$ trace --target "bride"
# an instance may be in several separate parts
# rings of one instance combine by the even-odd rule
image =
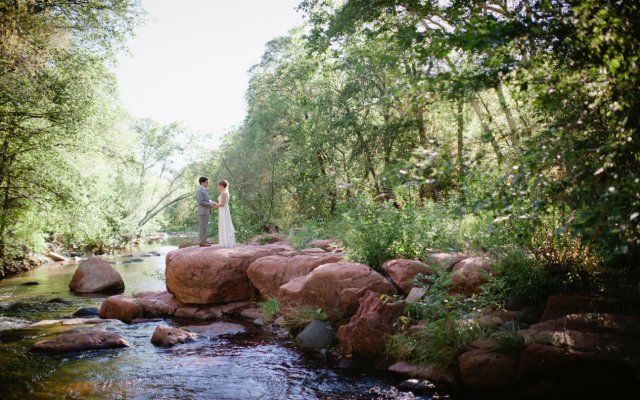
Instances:
[[[233,247],[235,244],[235,230],[232,221],[229,206],[230,195],[229,192],[229,184],[227,180],[221,180],[217,185],[220,195],[217,202],[213,204],[213,208],[218,208],[218,238],[219,244],[223,247]]]

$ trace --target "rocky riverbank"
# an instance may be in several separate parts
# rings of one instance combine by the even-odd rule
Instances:
[[[438,271],[451,272],[451,290],[463,296],[473,296],[493,272],[491,260],[462,254],[432,253],[426,263],[415,260],[390,260],[383,265],[380,273],[365,265],[346,261],[335,243],[328,241],[317,242],[323,246],[296,251],[288,243],[278,240],[262,240],[229,249],[217,247],[188,247],[168,253],[166,259],[166,291],[142,292],[131,296],[115,295],[104,300],[98,314],[102,318],[137,323],[159,318],[203,322],[179,327],[159,326],[150,339],[156,346],[172,346],[202,338],[241,333],[245,328],[225,321],[231,318],[244,318],[261,329],[283,335],[291,335],[302,349],[339,358],[371,359],[371,363],[410,378],[423,389],[433,382],[461,394],[467,393],[534,398],[571,398],[578,395],[588,398],[597,393],[609,393],[638,385],[638,344],[636,339],[640,331],[640,317],[631,315],[619,304],[593,297],[565,294],[550,296],[543,308],[532,310],[530,305],[522,305],[516,310],[482,309],[475,313],[471,322],[486,327],[491,334],[472,342],[455,355],[457,362],[447,369],[430,363],[417,364],[388,358],[386,343],[402,324],[411,324],[405,332],[418,332],[422,321],[414,321],[407,312],[407,306],[420,300],[429,290],[430,276]],[[76,342],[90,349],[99,338],[109,347],[127,345],[118,337],[100,338],[88,337]],[[38,344],[41,350],[67,349],[70,341],[65,337]],[[280,308],[271,312],[257,304],[267,300]],[[86,276],[106,266],[94,265],[82,272]]]

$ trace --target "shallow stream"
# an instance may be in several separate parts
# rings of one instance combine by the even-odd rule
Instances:
[[[81,307],[99,307],[105,296],[79,296],[69,292],[68,285],[76,265],[53,265],[44,266],[0,282],[0,399],[306,399],[431,399],[400,392],[393,387],[403,379],[350,363],[325,361],[318,356],[304,355],[294,348],[289,339],[281,339],[257,329],[247,322],[241,321],[249,330],[242,335],[212,340],[201,340],[167,349],[154,347],[149,341],[154,329],[159,324],[179,325],[188,321],[153,321],[128,325],[117,322],[90,327],[82,326],[71,329],[104,329],[116,332],[130,342],[132,348],[53,355],[30,352],[33,342],[55,334],[55,329],[27,329],[28,324],[45,319],[69,318]],[[163,274],[165,254],[177,247],[166,243],[131,250],[131,256],[105,257],[120,273],[125,281],[127,294],[150,290],[164,290]],[[160,256],[138,257],[154,249]]]

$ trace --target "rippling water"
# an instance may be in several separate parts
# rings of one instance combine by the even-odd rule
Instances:
[[[43,267],[0,282],[0,398],[5,399],[380,399],[411,399],[428,398],[397,392],[393,387],[401,378],[338,368],[317,358],[302,355],[285,339],[280,339],[256,329],[247,322],[241,321],[248,329],[247,334],[214,340],[200,340],[169,349],[155,348],[149,340],[157,324],[179,325],[179,321],[154,321],[129,325],[117,322],[91,327],[83,326],[72,329],[102,329],[117,332],[128,340],[134,347],[126,349],[93,351],[55,356],[30,352],[31,345],[39,339],[56,334],[61,328],[33,330],[25,328],[29,323],[45,319],[67,318],[80,307],[99,307],[105,296],[78,296],[69,292],[68,285],[76,265]],[[164,255],[175,246],[157,246],[152,249],[161,253],[161,257],[145,257],[142,262],[126,263],[132,257],[112,257],[108,259],[123,276],[128,294],[149,290],[163,289]],[[38,285],[22,285],[29,282],[38,282]],[[132,254],[143,252],[139,249]]]

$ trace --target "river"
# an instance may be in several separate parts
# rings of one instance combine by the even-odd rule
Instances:
[[[317,356],[304,355],[294,348],[290,340],[275,337],[242,320],[236,320],[249,328],[246,334],[213,340],[200,340],[167,349],[154,347],[149,340],[156,326],[160,324],[179,325],[188,321],[152,321],[127,325],[119,322],[104,324],[91,329],[105,329],[116,332],[129,341],[132,348],[53,355],[35,353],[29,350],[34,342],[52,333],[50,329],[30,329],[26,326],[38,320],[68,318],[81,307],[99,307],[105,296],[79,296],[69,292],[68,285],[76,265],[49,265],[0,281],[0,399],[306,399],[431,399],[397,391],[394,387],[402,378],[372,371],[360,366],[328,362]],[[143,257],[137,262],[130,262],[133,257],[119,256],[106,257],[122,275],[126,285],[125,293],[130,294],[148,290],[164,290],[164,255],[177,247],[169,243],[130,250],[135,256],[155,249],[161,256]],[[85,326],[73,329],[90,329]]]

